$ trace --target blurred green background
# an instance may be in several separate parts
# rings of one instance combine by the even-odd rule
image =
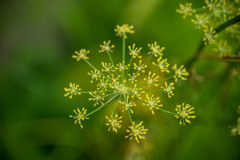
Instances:
[[[99,47],[103,40],[111,40],[115,45],[113,57],[118,60],[121,56],[121,38],[115,36],[113,30],[117,24],[134,24],[136,33],[128,36],[127,45],[134,43],[147,49],[147,43],[157,42],[166,47],[165,54],[171,64],[183,64],[195,53],[201,40],[201,31],[195,29],[190,20],[184,20],[176,11],[180,3],[187,2],[176,0],[94,0],[43,0],[39,1],[27,0],[10,0],[1,2],[0,49],[0,91],[1,97],[0,102],[1,106],[0,115],[0,159],[41,160],[66,159],[70,160],[81,159],[115,160],[126,159],[137,159],[141,160],[156,159],[240,159],[240,137],[231,137],[229,125],[235,124],[237,119],[236,109],[240,102],[240,87],[236,80],[231,75],[229,69],[230,65],[221,61],[205,60],[199,60],[195,65],[197,73],[204,76],[214,75],[209,80],[192,84],[186,81],[180,83],[176,86],[175,95],[170,101],[164,95],[161,99],[165,104],[166,109],[173,111],[176,104],[186,102],[195,107],[197,118],[193,120],[191,125],[179,126],[179,121],[170,115],[160,112],[153,116],[148,111],[136,116],[137,121],[144,120],[144,124],[149,130],[145,140],[138,144],[134,141],[124,139],[127,121],[124,125],[123,129],[117,134],[107,131],[104,118],[108,110],[102,110],[91,116],[89,120],[84,121],[84,130],[73,124],[73,120],[68,117],[76,107],[86,107],[89,111],[93,109],[92,103],[87,101],[88,95],[83,95],[75,97],[71,100],[65,97],[63,88],[68,86],[69,82],[78,83],[83,90],[91,89],[88,73],[90,69],[85,62],[77,62],[70,57],[75,51],[84,48],[91,50],[90,61],[98,66],[100,61],[104,60],[108,57],[98,53]],[[202,2],[192,0],[193,6],[201,7]]]

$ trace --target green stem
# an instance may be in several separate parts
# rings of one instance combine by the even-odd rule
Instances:
[[[236,16],[223,23],[213,30],[215,31],[214,35],[218,34],[220,32],[230,26],[234,24],[239,22],[240,20],[240,15]],[[204,48],[205,47],[204,43],[206,42],[202,41],[198,48],[198,49],[195,55],[191,58],[185,63],[185,66],[190,68],[193,63],[197,60],[199,55]]]
[[[118,96],[120,95],[116,95],[114,96],[110,99],[103,105],[99,107],[93,111],[85,115],[85,117],[87,117],[96,112],[102,108],[113,100]]]
[[[113,116],[114,113],[120,99],[121,99],[122,95],[120,95],[115,105],[111,115]]]
[[[143,91],[147,91],[158,92],[162,92],[164,90],[141,90]]]
[[[108,50],[107,53],[109,57],[110,61],[112,64],[114,68],[114,71],[115,69],[115,65],[110,52]],[[117,72],[115,71],[115,75],[118,76]],[[111,75],[111,74],[110,73],[110,75]]]
[[[118,93],[113,93],[115,92],[108,94],[101,97],[107,97]]]
[[[121,37],[123,37],[123,41],[122,52],[122,61],[124,62],[121,62],[125,64],[125,32],[124,35]],[[124,68],[122,71],[122,83],[124,83]]]
[[[130,60],[128,70],[127,69],[126,77],[127,77],[130,69],[133,58],[133,55]]]
[[[132,125],[133,125],[133,123],[131,115],[129,108],[127,108],[128,114],[130,120]],[[126,94],[122,95],[124,96],[125,101],[127,101],[126,98]]]
[[[80,91],[80,93],[84,93],[95,92],[95,91]],[[113,90],[110,90],[106,91],[97,91],[98,92],[102,92],[106,93],[109,92],[113,92]]]

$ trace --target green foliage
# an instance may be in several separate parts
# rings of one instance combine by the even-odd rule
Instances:
[[[137,0],[133,1],[119,0],[94,0],[68,0],[56,1],[52,0],[42,1],[22,0],[21,2],[15,1],[2,1],[0,6],[1,14],[0,38],[1,42],[0,66],[0,93],[1,97],[0,120],[1,131],[0,142],[0,153],[1,159],[106,159],[191,159],[239,159],[240,155],[239,151],[240,143],[239,137],[231,137],[229,125],[234,126],[238,117],[236,110],[239,104],[239,82],[236,78],[239,74],[239,65],[223,61],[204,59],[198,60],[195,65],[197,75],[192,83],[181,82],[174,91],[177,96],[173,96],[168,107],[174,110],[176,104],[183,99],[195,107],[197,117],[191,126],[183,126],[173,125],[176,120],[170,115],[162,113],[155,114],[154,118],[150,119],[144,114],[140,115],[145,124],[151,124],[148,128],[152,134],[141,144],[132,143],[127,140],[123,140],[124,132],[119,132],[117,136],[110,132],[106,132],[105,120],[101,117],[103,113],[96,113],[94,118],[87,120],[88,126],[83,130],[73,124],[68,116],[80,103],[88,106],[87,96],[81,95],[80,99],[69,100],[63,97],[64,92],[63,87],[67,86],[69,81],[77,83],[81,78],[81,86],[91,89],[89,76],[83,73],[91,72],[86,64],[74,62],[71,57],[73,51],[83,47],[91,48],[93,52],[97,53],[99,49],[98,45],[105,39],[111,39],[114,44],[119,40],[112,32],[112,28],[117,24],[129,23],[134,25],[137,33],[141,33],[133,37],[137,45],[147,44],[149,40],[157,41],[166,47],[165,55],[169,62],[180,64],[185,62],[194,55],[199,45],[202,41],[202,31],[194,29],[194,23],[182,20],[182,16],[175,12],[179,5],[179,0]],[[99,56],[91,59],[96,62],[103,61],[106,57]],[[191,1],[196,8],[201,8],[202,4],[196,0]],[[121,53],[121,48],[114,47],[115,53]],[[112,58],[121,59],[121,54],[117,54]],[[104,110],[104,115],[109,114],[112,110]],[[128,36],[129,41],[133,41],[132,37]],[[166,103],[166,99],[162,99],[162,103]]]

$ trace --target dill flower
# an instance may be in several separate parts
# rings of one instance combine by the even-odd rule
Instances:
[[[110,45],[111,41],[109,40],[108,42],[104,41],[103,44],[104,45],[100,45],[101,49],[101,50],[98,51],[100,52],[113,52],[112,49],[113,47],[114,49],[114,45]]]
[[[153,62],[152,64],[157,66],[157,68],[158,66],[161,72],[165,72],[169,73],[169,72],[168,68],[169,64],[167,61],[167,58],[163,59],[161,58],[163,57],[159,57],[157,60],[157,63]]]
[[[116,32],[116,35],[122,37],[123,36],[126,40],[127,38],[126,32],[127,33],[133,34],[135,31],[133,30],[134,26],[132,25],[129,26],[128,24],[124,24],[121,26],[117,25],[116,27],[117,28],[113,30]]]
[[[218,42],[215,44],[215,46],[214,50],[217,54],[218,52],[222,57],[227,56],[229,56],[231,53],[231,47],[228,45],[226,40],[222,40]]]
[[[181,14],[183,14],[183,18],[185,19],[188,15],[191,16],[193,12],[194,14],[195,10],[193,9],[192,9],[191,5],[192,7],[192,3],[186,3],[185,5],[181,4],[179,5],[180,7],[180,9],[175,10]]]
[[[148,44],[148,46],[150,50],[148,53],[148,54],[153,55],[156,57],[162,56],[164,54],[162,53],[165,48],[166,47],[161,47],[158,45],[157,44],[156,40],[153,44]]]
[[[88,119],[90,118],[86,117],[87,110],[84,108],[82,108],[82,112],[78,107],[76,112],[76,110],[73,110],[76,115],[75,116],[69,115],[70,119],[71,118],[77,119],[73,122],[76,124],[78,123],[79,124],[81,128],[83,128],[82,123],[82,121],[86,120],[84,119]]]
[[[128,69],[128,67],[129,66],[125,65],[125,61],[122,62],[124,63],[120,63],[116,65],[118,66],[114,69],[118,69],[120,71]]]
[[[87,57],[87,54],[91,53],[89,52],[91,51],[84,49],[80,49],[82,50],[76,51],[75,52],[76,55],[73,55],[72,58],[76,58],[77,62],[78,61],[82,59],[89,59],[89,57]]]
[[[164,47],[160,47],[156,42],[146,45],[147,50],[149,46],[150,51],[143,56],[147,56],[142,59],[142,47],[136,47],[135,43],[127,48],[129,48],[128,56],[131,58],[129,60],[125,58],[126,56],[125,52],[126,48],[126,34],[134,32],[132,25],[123,25],[116,28],[117,35],[122,37],[122,60],[116,64],[111,55],[113,51],[112,49],[114,46],[109,44],[111,41],[105,42],[104,40],[103,45],[100,45],[100,52],[107,52],[106,57],[107,55],[110,60],[101,62],[101,68],[96,68],[88,59],[87,55],[88,51],[84,49],[80,50],[77,55],[74,55],[73,58],[77,58],[77,60],[83,59],[83,61],[93,69],[88,74],[91,78],[90,82],[92,83],[96,81],[94,84],[96,88],[90,91],[81,91],[78,85],[70,83],[70,88],[65,88],[66,94],[71,99],[73,95],[88,94],[91,96],[88,100],[93,102],[93,106],[98,106],[86,115],[86,109],[79,110],[78,108],[75,112],[76,116],[69,115],[75,119],[75,123],[79,123],[81,128],[82,126],[81,122],[96,112],[106,108],[108,104],[115,103],[110,117],[106,115],[108,130],[116,132],[121,128],[122,118],[121,113],[117,114],[116,113],[120,107],[123,112],[127,110],[127,115],[131,124],[127,130],[128,134],[126,138],[132,139],[134,138],[138,143],[140,139],[144,139],[147,131],[149,131],[142,126],[142,121],[137,125],[132,119],[132,115],[136,112],[132,111],[139,108],[134,106],[136,106],[137,102],[142,102],[146,109],[150,108],[151,114],[155,114],[155,112],[161,111],[170,114],[177,114],[159,107],[164,106],[160,103],[160,99],[157,94],[152,94],[152,92],[162,92],[163,90],[168,93],[168,97],[173,96],[173,83],[171,82],[167,85],[168,80],[179,78],[185,80],[188,74],[183,66],[178,69],[176,65],[172,67],[176,73],[170,73],[168,69],[169,65],[166,59],[162,59]],[[164,74],[163,78],[161,80],[159,74]],[[158,85],[163,85],[165,81],[165,86],[158,87]],[[151,92],[151,96],[148,96],[148,92]],[[156,70],[152,71],[152,68],[157,68]],[[154,90],[156,89],[163,88],[160,90]],[[147,68],[147,64],[149,64],[149,68]],[[144,72],[148,69],[147,73]]]
[[[115,114],[114,118],[111,114],[111,116],[110,119],[107,115],[105,118],[106,118],[108,122],[107,121],[106,126],[109,126],[108,131],[112,131],[110,130],[113,129],[111,130],[117,133],[118,131],[116,130],[121,128],[121,124],[119,123],[122,123],[122,116],[118,116],[118,114]]]
[[[188,104],[185,105],[185,103],[182,103],[182,105],[177,105],[176,109],[177,115],[174,115],[174,117],[178,118],[176,119],[180,118],[180,123],[178,124],[183,125],[181,124],[185,125],[185,122],[191,124],[191,123],[190,119],[192,118],[193,119],[197,116],[193,115],[190,115],[196,113],[193,111],[194,107],[192,107]]]
[[[175,82],[177,82],[177,78],[179,78],[183,80],[187,80],[187,78],[185,77],[189,76],[189,73],[185,70],[187,69],[183,68],[185,66],[181,65],[178,69],[177,66],[177,65],[175,64],[172,69],[175,71],[175,76],[174,74]]]
[[[154,95],[148,96],[148,94],[146,94],[146,101],[144,101],[143,105],[146,105],[148,108],[149,106],[149,108],[153,115],[155,114],[153,110],[154,109],[158,110],[158,109],[164,105],[158,103],[160,103],[159,97],[154,98]]]
[[[206,15],[202,14],[196,14],[196,19],[192,19],[192,21],[196,26],[197,29],[205,28],[209,27],[207,25],[208,21],[208,17]]]
[[[210,31],[209,29],[205,29],[204,31],[204,35],[203,40],[205,44],[209,43],[210,44],[214,43],[213,44],[215,43],[215,39],[217,36],[216,34],[215,36],[216,32],[217,31],[213,30],[213,28],[210,28]]]
[[[131,113],[135,113],[134,112],[131,108],[131,107],[136,106],[136,103],[132,101],[129,101],[129,95],[127,95],[127,97],[125,101],[119,101],[119,103],[123,104],[123,111],[122,109],[123,113],[126,109],[126,112],[128,109]]]
[[[64,89],[67,93],[63,95],[65,96],[69,96],[69,97],[71,100],[73,95],[78,95],[76,94],[81,95],[81,91],[80,93],[81,89],[80,87],[79,89],[79,85],[74,84],[73,85],[70,81],[69,88],[64,88]]]
[[[205,0],[206,6],[203,6],[203,8],[208,8],[210,11],[215,9],[216,7],[217,9],[217,0]]]
[[[141,61],[140,59],[138,64],[134,63],[134,69],[136,69],[139,73],[140,71],[144,73],[145,72],[145,68],[147,68],[147,65],[146,64],[142,64],[142,59]]]
[[[146,92],[142,91],[143,89],[139,87],[138,88],[136,83],[133,88],[131,90],[132,94],[132,98],[136,97],[137,98],[141,99],[141,94]]]
[[[174,87],[174,83],[172,82],[170,82],[169,86],[166,81],[165,83],[165,86],[160,87],[166,92],[164,93],[167,93],[169,98],[172,98],[170,97],[174,96],[173,90],[176,89]]]
[[[106,91],[108,87],[108,82],[109,81],[105,80],[104,76],[101,80],[100,78],[100,81],[97,85],[98,89],[97,87],[97,90],[101,90],[101,91],[105,90]]]
[[[95,101],[94,106],[99,105],[99,102],[102,106],[104,103],[102,102],[104,99],[103,95],[104,97],[105,93],[101,91],[100,92],[98,91],[99,92],[95,91],[93,92],[89,92],[89,94],[93,97],[88,99],[90,101],[94,101],[94,103]]]
[[[239,122],[237,126],[230,127],[232,128],[230,131],[230,132],[232,136],[239,136],[240,134],[240,125]]]
[[[97,79],[101,78],[100,71],[95,69],[94,71],[91,71],[87,74],[91,76],[91,82],[92,84],[94,80],[99,80]]]
[[[231,129],[230,132],[232,136],[239,136],[240,134],[240,117],[239,115],[237,122],[237,123],[236,127],[234,124],[234,126],[230,126]],[[236,111],[238,115],[239,114],[240,115],[240,105],[239,105]]]
[[[191,8],[192,4],[191,3],[184,5],[180,4],[180,9],[176,10],[181,14],[183,14],[184,18],[189,15],[195,14],[195,18],[192,19],[192,21],[195,25],[196,30],[197,29],[201,29],[203,32],[203,39],[204,45],[211,44],[215,44],[216,42],[222,45],[224,50],[229,53],[226,54],[225,51],[223,54],[218,51],[220,58],[230,55],[232,51],[227,47],[223,45],[225,45],[222,41],[221,39],[217,39],[218,34],[216,33],[222,31],[221,27],[222,28],[225,28],[227,32],[223,33],[224,35],[221,37],[228,37],[227,33],[228,34],[230,34],[232,38],[226,43],[230,42],[234,44],[234,41],[238,43],[240,39],[240,25],[236,23],[237,24],[229,24],[232,18],[239,16],[240,7],[239,0],[230,1],[224,0],[204,0],[204,5],[200,8],[193,9]],[[213,51],[217,50],[218,46],[213,50]],[[227,48],[227,51],[224,49]],[[193,10],[193,12],[190,11]]]
[[[114,66],[110,63],[104,62],[100,63],[102,64],[102,68],[103,66],[102,72],[106,72],[110,73],[115,71],[114,68]]]
[[[131,130],[127,130],[125,131],[129,133],[129,135],[125,136],[125,138],[129,138],[130,140],[134,139],[138,142],[136,143],[139,143],[139,139],[145,139],[144,135],[145,135],[148,130],[149,129],[145,129],[143,125],[142,127],[143,121],[140,122],[140,123],[136,125],[135,122],[132,122],[132,126],[129,126],[129,129]]]
[[[136,73],[131,74],[133,75],[129,74],[128,73],[129,79],[127,80],[133,83],[136,83],[137,81],[137,79],[136,78],[141,74],[139,73],[136,74]]]
[[[156,74],[151,72],[152,71],[149,71],[148,78],[144,78],[144,80],[148,82],[146,83],[150,85],[148,86],[153,85],[158,86],[158,84],[157,84],[159,76],[156,76]]]
[[[143,57],[139,55],[141,50],[142,50],[142,47],[138,48],[136,47],[135,49],[135,43],[131,46],[133,47],[129,46],[128,47],[130,52],[128,53],[133,56],[133,58],[139,57],[137,58],[141,58]]]

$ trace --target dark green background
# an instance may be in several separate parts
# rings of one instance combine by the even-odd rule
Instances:
[[[160,112],[153,116],[148,112],[142,110],[141,114],[135,116],[136,121],[144,120],[145,127],[149,129],[146,139],[139,144],[124,139],[127,122],[123,124],[123,129],[117,134],[107,131],[105,124],[105,115],[110,112],[111,105],[105,110],[99,111],[84,122],[84,130],[73,124],[73,120],[68,117],[76,107],[86,107],[89,111],[93,109],[92,103],[88,102],[88,95],[83,95],[75,97],[71,100],[65,97],[63,88],[68,86],[69,82],[78,83],[85,90],[92,89],[87,73],[90,69],[85,62],[77,62],[70,57],[75,51],[84,48],[91,50],[90,61],[97,66],[108,57],[98,53],[99,47],[103,40],[111,39],[115,46],[113,55],[114,59],[119,59],[121,55],[121,38],[115,36],[113,30],[117,24],[134,24],[136,33],[127,38],[127,45],[134,43],[147,49],[147,43],[157,42],[166,47],[164,54],[168,59],[170,64],[183,64],[194,54],[201,40],[202,31],[194,30],[194,26],[189,19],[185,20],[176,11],[180,3],[187,1],[171,0],[78,0],[10,0],[1,2],[0,49],[0,91],[1,97],[0,102],[1,106],[0,115],[0,159],[21,159],[25,160],[52,159],[101,159],[105,160],[120,159],[200,159],[240,159],[240,142],[239,137],[231,137],[229,125],[235,124],[237,119],[236,108],[240,105],[239,90],[239,84],[231,75],[228,63],[210,60],[199,60],[195,65],[197,73],[204,76],[212,76],[207,81],[197,82],[193,85],[186,81],[180,83],[176,86],[175,95],[171,100],[162,95],[161,99],[165,104],[164,108],[173,111],[176,104],[184,102],[188,103],[195,107],[197,118],[193,120],[191,125],[179,126],[179,121],[170,115]],[[202,4],[195,0],[192,5],[199,9]]]

